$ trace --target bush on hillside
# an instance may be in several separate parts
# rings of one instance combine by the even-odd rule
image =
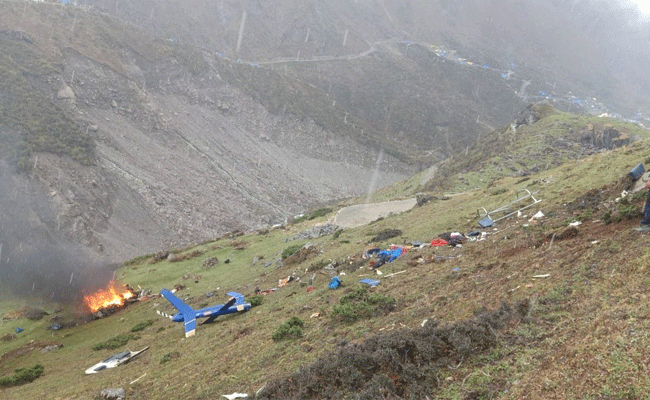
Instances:
[[[286,259],[292,255],[300,250],[303,246],[299,244],[295,244],[285,248],[281,254],[281,259]]]
[[[119,348],[126,345],[130,340],[136,340],[140,338],[138,335],[132,334],[121,334],[110,339],[104,342],[99,343],[92,346],[93,350],[98,350],[107,349],[111,350]]]
[[[16,386],[32,382],[33,381],[42,375],[44,371],[44,366],[37,364],[30,368],[20,368],[15,370],[13,376],[6,376],[0,377],[0,387],[5,387]]]
[[[302,320],[294,316],[284,323],[280,325],[272,335],[272,339],[277,342],[282,340],[289,339],[295,339],[299,338],[303,336],[303,331],[302,329],[304,324]]]
[[[370,293],[367,288],[362,287],[349,292],[340,299],[340,304],[333,307],[333,317],[335,321],[341,322],[347,324],[351,324],[362,319],[368,319],[377,316],[387,314],[394,310],[396,303],[395,298],[378,293]]]
[[[150,326],[156,321],[154,320],[146,320],[148,321],[141,322],[135,325],[131,328],[131,332],[135,333],[136,332],[141,331]]]
[[[263,296],[257,295],[247,299],[247,302],[251,304],[251,308],[256,307],[262,304],[263,304]]]
[[[303,368],[286,378],[269,382],[258,394],[256,398],[263,399],[346,398],[374,399],[379,398],[423,398],[433,395],[450,367],[485,353],[499,344],[500,337],[498,331],[506,328],[510,322],[520,322],[529,313],[530,303],[526,298],[513,306],[504,303],[498,311],[482,313],[476,318],[442,326],[435,322],[430,322],[421,327],[379,334],[362,343],[346,346],[335,352],[326,355],[311,365]],[[476,398],[491,398],[499,388],[483,389]]]

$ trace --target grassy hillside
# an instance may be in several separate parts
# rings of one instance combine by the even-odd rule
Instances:
[[[155,261],[155,255],[144,256],[121,267],[116,274],[120,281],[158,293],[162,287],[187,286],[177,293],[195,307],[223,302],[225,291],[238,290],[251,299],[256,289],[278,288],[278,281],[291,275],[299,279],[262,298],[263,303],[244,314],[221,317],[212,325],[199,325],[196,337],[184,339],[181,325],[155,315],[155,310],[174,311],[163,298],[150,298],[108,317],[57,331],[48,330],[50,315],[39,321],[9,320],[0,325],[3,334],[13,333],[18,325],[24,329],[15,339],[0,342],[0,375],[10,375],[15,369],[43,365],[43,375],[26,385],[1,389],[6,398],[91,398],[107,387],[124,387],[130,399],[166,398],[170,394],[187,399],[214,398],[233,392],[259,393],[266,398],[294,397],[308,389],[335,398],[382,393],[391,398],[419,396],[447,399],[492,398],[643,398],[650,395],[646,367],[650,358],[647,297],[650,236],[630,230],[638,223],[645,192],[614,202],[628,183],[623,179],[635,164],[647,161],[648,138],[635,144],[578,159],[568,160],[523,178],[510,176],[493,179],[489,187],[482,187],[356,228],[309,240],[311,250],[278,262],[291,246],[307,244],[307,240],[291,240],[315,223],[326,221],[332,214],[284,228],[218,239],[193,248],[174,251],[176,261]],[[488,211],[514,200],[521,189],[535,190],[542,201],[521,216],[501,221],[486,231],[485,240],[464,243],[461,248],[444,247],[412,249],[376,274],[361,257],[365,249],[415,241],[429,242],[443,232],[458,231],[467,232],[477,227],[476,210],[484,206]],[[86,377],[83,370],[123,348],[134,350],[151,346],[141,357],[128,364]],[[281,325],[295,316],[303,322],[302,336],[278,341],[271,339]],[[14,298],[0,303],[2,314],[29,304],[54,314],[56,305],[47,302]],[[329,366],[346,362],[350,373],[368,385],[351,386]],[[132,335],[128,343],[114,350],[92,350],[94,346],[120,335]],[[381,280],[381,284],[365,293],[358,282],[363,276]],[[372,239],[387,229],[399,229],[402,234],[387,240]],[[344,287],[336,291],[326,287],[333,273],[339,275]],[[361,361],[393,360],[365,369],[356,369]],[[55,314],[64,320],[73,316],[75,308],[68,306]],[[40,348],[53,341],[64,347],[44,354]],[[386,346],[386,354],[371,353],[375,342]],[[133,334],[134,326],[151,319],[153,324]],[[204,268],[204,259],[217,256],[219,264]],[[539,210],[546,217],[528,221]],[[306,291],[313,275],[314,291]],[[424,343],[439,343],[424,349]]]

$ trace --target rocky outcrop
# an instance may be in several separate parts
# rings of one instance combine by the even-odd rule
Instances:
[[[630,144],[633,140],[626,134],[621,132],[615,128],[607,125],[601,126],[596,126],[593,124],[589,124],[586,129],[581,132],[580,139],[582,146],[600,149],[606,149],[608,150],[624,146]]]

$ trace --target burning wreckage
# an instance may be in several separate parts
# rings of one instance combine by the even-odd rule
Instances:
[[[117,286],[116,282],[111,280],[105,289],[100,289],[91,294],[84,295],[84,304],[90,311],[95,318],[101,318],[105,316],[110,315],[131,303],[139,301],[144,291],[137,291],[125,283],[121,288]]]

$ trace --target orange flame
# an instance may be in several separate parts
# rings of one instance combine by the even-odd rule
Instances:
[[[120,306],[124,305],[125,300],[132,298],[135,295],[124,285],[123,291],[120,293],[116,287],[115,281],[110,281],[108,287],[105,289],[100,289],[92,294],[84,296],[84,302],[90,309],[93,313],[98,311],[98,310],[112,306]]]

